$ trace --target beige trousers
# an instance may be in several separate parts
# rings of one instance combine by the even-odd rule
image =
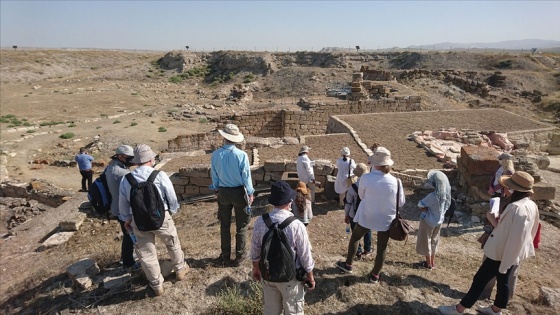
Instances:
[[[163,287],[164,278],[161,273],[160,266],[158,261],[157,252],[155,241],[156,236],[164,243],[166,247],[175,271],[179,270],[186,267],[184,256],[174,223],[170,213],[165,210],[165,218],[161,228],[154,231],[139,231],[133,221],[132,226],[137,240],[136,249],[144,272],[151,288],[155,290]]]
[[[264,304],[264,309],[263,314],[267,315],[272,314],[276,315],[280,314],[289,315],[304,315],[304,297],[305,293],[303,285],[295,279],[289,282],[283,283],[270,282],[262,280]]]
[[[441,224],[435,227],[431,227],[424,221],[426,220],[421,219],[419,225],[417,233],[417,239],[416,250],[418,254],[426,256],[431,256],[436,254],[438,249],[439,241],[440,236]]]
[[[307,183],[307,184],[310,190],[310,194],[311,202],[313,203],[315,202],[316,184],[313,182],[312,182]]]

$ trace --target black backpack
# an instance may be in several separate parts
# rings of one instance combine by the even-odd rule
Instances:
[[[268,213],[265,213],[262,217],[269,230],[263,237],[261,249],[261,257],[259,263],[262,278],[267,281],[274,282],[288,282],[294,279],[296,275],[295,255],[292,250],[288,242],[286,235],[283,230],[296,219],[294,216],[289,217],[280,224],[272,222]]]
[[[105,171],[94,181],[89,189],[87,196],[90,203],[94,209],[98,214],[105,214],[109,215],[111,205],[112,197],[108,187],[107,182]]]
[[[358,187],[356,183],[354,183],[353,182],[352,187],[356,193],[357,197],[357,200],[355,204],[355,212],[356,214],[358,209],[360,202],[361,204],[361,198],[359,196],[358,191]]]
[[[130,204],[135,224],[140,231],[152,231],[161,228],[165,215],[165,210],[163,201],[155,184],[154,185],[154,180],[160,171],[154,170],[145,182],[138,183],[131,173],[127,174],[125,177],[131,186],[130,197]]]

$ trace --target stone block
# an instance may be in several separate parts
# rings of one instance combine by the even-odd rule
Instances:
[[[253,180],[258,181],[262,181],[264,180],[264,176],[265,172],[264,167],[259,167],[257,168],[251,172],[251,176]]]
[[[323,193],[326,200],[338,200],[339,195],[335,192],[334,187],[334,183],[336,179],[336,177],[328,175],[327,177],[326,175],[326,180],[323,184],[324,189]]]
[[[333,175],[335,167],[331,162],[330,160],[314,160],[315,164],[313,168],[314,170],[314,174],[317,175]]]
[[[177,175],[170,177],[171,182],[175,185],[184,186],[189,184],[190,180],[188,177],[181,177]]]
[[[552,308],[556,310],[560,310],[560,290],[559,288],[555,288],[545,287],[544,286],[540,288],[539,293],[538,301],[542,304]]]
[[[286,165],[286,172],[297,172],[297,164],[294,160],[293,162],[287,162]]]
[[[100,273],[100,268],[94,260],[90,258],[85,258],[67,267],[66,271],[69,276],[77,285],[83,289],[88,289],[92,284],[91,276],[92,277]]]
[[[463,175],[466,180],[468,185],[470,186],[474,186],[478,188],[483,190],[487,190],[490,183],[492,179],[493,175],[482,175],[474,176],[468,173]]]
[[[533,184],[533,189],[534,193],[531,197],[532,200],[553,200],[555,199],[556,187],[552,186],[546,182],[542,181],[537,183]]]
[[[64,232],[66,231],[62,231],[52,235],[43,242],[37,250],[40,251],[46,250],[46,249],[60,245],[65,243],[72,237],[75,232],[74,231]]]
[[[190,180],[190,184],[193,185],[207,187],[211,185],[212,183],[212,179],[208,177],[191,177]]]
[[[279,181],[283,179],[283,176],[284,172],[270,172],[270,180],[273,181]]]
[[[184,177],[210,177],[210,164],[193,164],[179,169],[179,176]]]
[[[86,214],[82,212],[78,212],[71,220],[63,221],[60,222],[59,225],[61,231],[78,231],[80,227],[83,223],[87,215]]]
[[[199,187],[199,194],[201,195],[205,195],[214,194],[215,192],[215,191],[207,187],[203,186]]]
[[[499,162],[497,158],[500,155],[496,149],[489,147],[463,146],[461,149],[461,162],[465,167],[468,172],[472,175],[481,175],[494,174],[495,172],[500,166]]]
[[[129,273],[118,275],[105,277],[102,282],[103,282],[103,287],[107,290],[111,290],[111,289],[120,287],[124,285],[131,280],[131,274]]]
[[[174,186],[173,184],[174,190],[177,195],[179,194],[183,194],[185,189],[185,186],[183,185],[178,185],[174,184]]]
[[[284,160],[280,161],[268,161],[264,163],[264,168],[265,172],[284,172],[286,169],[286,161],[282,161]]]
[[[184,191],[185,194],[188,195],[198,195],[199,193],[199,187],[197,186],[191,185],[187,185],[189,186],[185,186]]]

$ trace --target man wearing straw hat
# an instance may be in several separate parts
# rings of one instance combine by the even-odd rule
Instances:
[[[233,124],[227,124],[219,133],[224,139],[224,145],[213,153],[211,157],[211,172],[212,184],[208,187],[216,191],[218,200],[218,218],[220,222],[221,246],[221,253],[220,257],[224,265],[230,265],[231,245],[231,234],[230,230],[232,215],[232,208],[235,212],[236,230],[236,246],[235,244],[236,257],[233,264],[238,267],[243,261],[247,260],[247,256],[245,246],[245,236],[249,222],[252,214],[245,211],[246,207],[252,203],[254,191],[250,169],[250,162],[247,154],[234,145],[243,141],[244,137],[237,126]]]

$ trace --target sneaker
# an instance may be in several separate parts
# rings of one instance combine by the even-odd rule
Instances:
[[[154,292],[155,296],[159,296],[163,295],[164,291],[163,287],[159,287],[161,288],[152,288],[152,289]]]
[[[434,268],[430,266],[424,261],[421,262],[412,264],[414,265],[413,266],[413,267],[419,269],[426,269],[431,270]]]
[[[446,315],[459,315],[464,313],[462,313],[457,311],[456,306],[457,305],[452,305],[450,306],[439,306],[438,309],[441,314]]]
[[[352,265],[349,265],[345,262],[339,261],[338,263],[337,261],[336,267],[343,271],[348,273],[352,273]]]
[[[355,260],[360,260],[362,259],[362,255],[364,255],[360,252],[358,252],[355,257]]]
[[[368,277],[369,281],[372,283],[378,283],[379,281],[380,276],[378,275],[376,275],[372,273],[370,273]]]
[[[140,263],[141,262],[136,262],[131,266],[123,266],[123,268],[126,272],[127,271],[131,272],[140,270],[142,267]]]
[[[497,312],[494,312],[493,308],[492,310],[492,305],[485,307],[479,306],[477,307],[477,311],[483,314],[494,315],[501,315],[502,313],[501,311]]]
[[[372,255],[373,253],[373,251],[371,250],[367,250],[369,251],[365,251],[362,253],[362,257],[366,257]]]
[[[182,268],[176,271],[176,280],[179,281],[183,280],[188,272],[190,268],[189,267],[185,262],[185,266]]]

